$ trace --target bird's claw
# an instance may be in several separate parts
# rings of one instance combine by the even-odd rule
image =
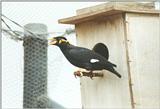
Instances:
[[[77,75],[75,73],[77,72],[74,72],[74,75],[77,80]]]
[[[81,77],[83,76],[83,71],[78,71],[80,70],[74,72],[75,79],[76,78],[78,77],[76,76]],[[91,78],[93,81],[93,72],[91,71],[89,71],[87,76]]]
[[[88,72],[90,73],[90,77],[93,81],[93,72],[92,71]]]
[[[77,78],[77,76],[80,77],[84,76],[82,75],[84,74],[80,71],[75,71],[74,74],[75,78]]]

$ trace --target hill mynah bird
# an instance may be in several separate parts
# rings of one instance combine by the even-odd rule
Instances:
[[[108,61],[108,58],[109,52],[107,56],[106,54],[106,57],[102,55],[104,53],[100,51],[96,48],[96,46],[91,50],[86,48],[80,47],[75,46],[69,43],[65,37],[58,36],[60,37],[54,37],[52,38],[50,43],[48,44],[53,45],[54,45],[58,46],[64,55],[70,63],[77,67],[85,69],[91,74],[91,78],[93,77],[92,72],[92,71],[97,70],[103,70],[103,69],[107,70],[111,72],[120,78],[121,78],[121,75],[113,68],[116,67],[116,65],[111,63],[111,62]]]

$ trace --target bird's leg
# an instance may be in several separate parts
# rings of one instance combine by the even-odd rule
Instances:
[[[90,74],[90,77],[93,81],[93,71],[92,70],[88,73]]]
[[[81,71],[76,71],[75,70],[74,75],[76,79],[78,75],[80,78],[82,74],[81,75]]]
[[[83,75],[82,71],[83,73],[82,69],[78,69],[78,70],[74,72],[75,79],[76,78],[78,77],[76,76],[82,77]]]
[[[93,73],[93,71],[91,70],[86,70],[82,69],[84,70],[80,69],[74,72],[75,79],[76,78],[78,77],[76,76],[80,77],[85,76],[90,77],[93,81],[93,77],[103,77],[103,73]]]

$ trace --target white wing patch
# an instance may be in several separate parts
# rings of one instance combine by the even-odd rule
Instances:
[[[97,59],[91,59],[90,62],[93,63],[99,62],[99,60]]]

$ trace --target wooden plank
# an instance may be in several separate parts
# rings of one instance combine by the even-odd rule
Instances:
[[[122,12],[118,10],[114,10],[114,8],[108,8],[108,9],[97,11],[93,13],[84,14],[75,16],[62,19],[58,20],[59,23],[70,24],[76,24],[91,20],[98,19],[98,18],[111,15],[120,13]]]
[[[135,109],[135,103],[133,93],[133,88],[132,87],[133,83],[132,85],[131,71],[130,63],[129,50],[128,41],[130,40],[126,39],[129,37],[127,37],[129,32],[127,31],[129,31],[128,28],[128,23],[125,18],[126,18],[125,15],[126,17],[125,13],[123,16],[124,18],[124,22],[123,20],[124,24],[124,32],[125,36],[124,34],[125,40],[125,46],[126,56],[127,60],[126,58],[127,62],[125,63],[127,63],[128,77],[129,89],[130,93],[131,103],[132,109]]]
[[[142,108],[154,108],[159,109],[160,107],[160,57],[160,18],[158,15],[142,14],[129,14],[129,12],[126,16],[128,32],[128,40],[130,67],[133,85],[133,94],[135,102],[135,106],[137,109]]]
[[[96,43],[101,42],[107,45],[109,49],[110,55],[109,60],[114,63],[118,66],[116,69],[122,76],[121,80],[113,74],[105,70],[101,72],[105,73],[103,78],[93,78],[93,80],[89,79],[91,78],[83,77],[81,79],[81,86],[82,102],[83,108],[131,108],[131,103],[129,91],[128,78],[128,73],[126,61],[126,55],[125,46],[124,39],[125,41],[124,34],[124,26],[123,21],[122,14],[117,14],[119,15],[115,15],[108,17],[107,17],[103,20],[99,20],[91,21],[79,24],[76,25],[76,30],[78,42],[78,45],[83,47],[92,48]]]
[[[113,5],[107,5],[107,6],[105,5],[100,8],[100,6],[97,7],[100,9],[95,8],[91,9],[93,8],[89,9],[91,8],[86,8],[89,10],[83,13],[81,12],[83,11],[78,12],[82,14],[79,14],[76,16],[65,18],[58,20],[59,23],[70,24],[75,24],[82,23],[82,22],[91,20],[100,18],[106,16],[108,16],[121,13],[125,12],[138,13],[144,13],[159,14],[160,12],[159,10],[156,10],[148,8],[144,8],[144,6],[139,6],[139,8],[136,4],[136,6],[126,5],[122,4],[124,5],[111,4]]]
[[[131,9],[137,9],[135,10],[139,9],[144,10],[142,9],[146,10],[144,9],[150,9],[154,10],[155,6],[154,7],[154,2],[146,3],[132,2],[108,2],[106,3],[101,4],[94,6],[85,8],[77,10],[76,13],[77,11],[77,15],[85,14],[94,12],[99,10],[103,10],[107,8],[115,7],[119,8],[118,7],[120,8],[123,7],[127,9],[133,8]]]

